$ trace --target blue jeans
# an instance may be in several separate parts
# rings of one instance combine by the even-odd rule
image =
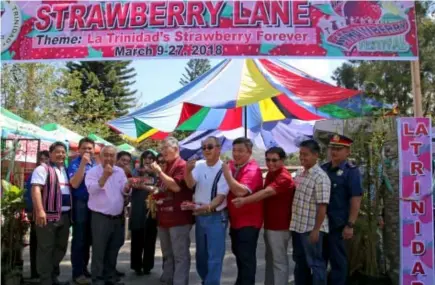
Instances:
[[[226,232],[228,224],[228,216],[226,211],[221,211],[209,215],[197,216],[195,229],[196,239],[196,261],[197,271],[204,285],[219,285],[221,277],[224,256],[225,254],[225,246]]]
[[[294,272],[295,278],[295,285],[327,285],[327,271],[326,262],[322,253],[324,233],[320,232],[318,243],[312,244],[309,240],[309,236],[310,232],[302,233],[292,232],[293,254],[293,259],[296,263]]]
[[[71,252],[72,274],[74,279],[84,274],[87,269],[90,257],[90,247],[92,243],[91,226],[91,213],[87,205],[87,201],[77,199],[73,199],[73,205],[72,209],[73,213],[73,229],[71,247]]]

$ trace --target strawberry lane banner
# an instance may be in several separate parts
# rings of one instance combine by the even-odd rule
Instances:
[[[366,59],[381,59],[410,60],[418,58],[416,34],[415,11],[413,1],[272,1],[188,1],[1,1],[1,61],[21,61],[67,59],[94,60],[158,57],[248,57],[264,56]]]
[[[426,285],[435,284],[434,257],[434,226],[432,190],[431,133],[431,122],[429,118],[398,118],[400,186],[399,192],[401,197],[400,204],[401,230],[401,285]]]

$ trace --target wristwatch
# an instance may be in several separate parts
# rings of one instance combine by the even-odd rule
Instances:
[[[346,225],[348,228],[353,228],[354,227],[354,223],[349,221]]]

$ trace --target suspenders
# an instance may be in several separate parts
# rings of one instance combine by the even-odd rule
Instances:
[[[222,169],[219,169],[219,170],[215,177],[213,182],[211,194],[211,198],[210,201],[212,201],[217,195],[217,190],[218,182],[220,178],[222,175]]]

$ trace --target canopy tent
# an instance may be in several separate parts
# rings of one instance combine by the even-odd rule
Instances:
[[[120,151],[124,151],[128,152],[133,155],[133,154],[136,155],[140,154],[140,151],[139,151],[134,147],[129,144],[126,143],[116,146],[119,152]]]
[[[313,134],[314,122],[305,122],[297,120],[287,119],[282,121],[265,123],[261,126],[257,126],[247,130],[247,137],[251,139],[256,147],[263,150],[266,150],[274,146],[279,146],[283,148],[286,153],[293,153],[297,151],[299,142],[312,136]],[[189,159],[195,156],[201,156],[201,142],[209,136],[214,136],[220,139],[222,146],[222,153],[231,150],[233,140],[239,137],[243,137],[245,132],[244,128],[238,128],[233,130],[223,131],[218,130],[200,131],[195,132],[181,142],[180,143],[181,156],[185,159]]]
[[[1,138],[5,140],[1,150],[1,157],[7,160],[11,160],[14,159],[15,161],[33,163],[37,163],[37,153],[42,150],[48,150],[50,145],[59,139],[51,133],[46,131],[4,108],[0,107],[0,116]]]
[[[266,122],[276,121],[285,119],[314,120],[337,118],[341,119],[378,114],[386,110],[391,111],[393,107],[365,97],[362,91],[340,88],[315,78],[279,60],[259,59],[229,59],[221,62],[192,82],[171,94],[143,108],[125,116],[108,122],[109,126],[129,138],[138,142],[149,137],[156,139],[164,137],[170,132],[177,130],[193,131],[210,130],[230,130],[242,127],[248,129]]]
[[[88,135],[88,138],[92,139],[97,144],[103,145],[106,146],[113,146],[113,144],[109,142],[95,134],[92,133]]]
[[[41,127],[43,129],[51,133],[58,138],[69,142],[71,148],[76,149],[78,148],[78,145],[79,141],[84,137],[56,123],[49,123],[51,124],[46,124]]]
[[[37,126],[15,114],[4,108],[0,107],[0,118],[2,134],[2,138],[7,138],[8,134],[12,134],[19,135],[23,137],[30,138],[40,139],[54,142],[59,139],[55,135]]]

